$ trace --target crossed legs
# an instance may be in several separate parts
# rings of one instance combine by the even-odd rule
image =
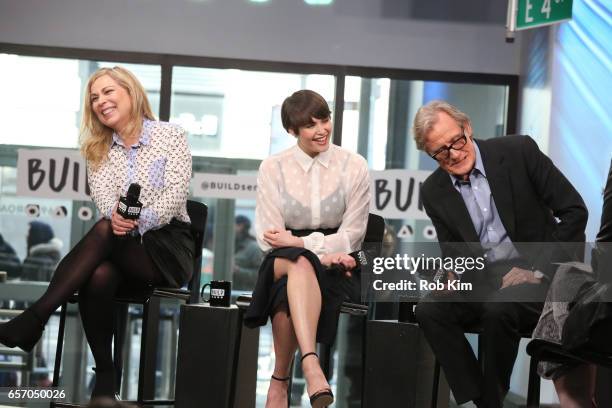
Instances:
[[[287,295],[291,316],[284,310],[277,311],[272,317],[272,327],[276,359],[274,371],[274,377],[284,378],[290,375],[290,366],[297,346],[303,355],[315,351],[317,327],[321,308],[321,293],[318,281],[313,267],[307,259],[301,256],[295,262],[281,258],[276,258],[274,264],[274,275],[275,281],[287,275]],[[330,387],[321,369],[318,359],[310,357],[303,360],[303,369],[307,384],[308,394],[310,395],[322,389]],[[266,406],[268,408],[285,408],[287,404],[287,391],[288,383],[272,380],[270,384]]]
[[[99,221],[59,263],[44,295],[39,299],[25,312],[6,323],[0,324],[0,342],[11,347],[18,346],[30,350],[42,334],[42,328],[56,309],[78,290],[79,294],[79,306],[85,332],[95,360],[98,374],[112,372],[111,342],[114,330],[113,298],[120,283],[126,281],[134,285],[158,284],[163,282],[160,272],[154,267],[143,246],[136,240],[122,240],[117,242],[110,226],[110,221],[105,219]],[[97,377],[97,394],[113,395],[114,382],[110,374],[104,376],[106,386],[98,388],[100,376]]]

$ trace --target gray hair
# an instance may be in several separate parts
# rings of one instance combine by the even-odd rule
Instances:
[[[418,150],[425,150],[425,139],[427,135],[438,120],[438,113],[443,112],[447,114],[456,121],[458,125],[465,129],[466,126],[471,126],[471,122],[469,116],[454,106],[445,101],[439,100],[433,100],[419,108],[414,118],[413,127],[414,138]]]

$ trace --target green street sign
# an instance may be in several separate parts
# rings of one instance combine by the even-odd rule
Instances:
[[[573,0],[518,0],[518,4],[516,16],[516,29],[518,30],[553,24],[563,21],[571,19],[572,15],[572,6]]]

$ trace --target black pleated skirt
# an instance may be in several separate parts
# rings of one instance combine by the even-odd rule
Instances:
[[[195,242],[188,223],[172,219],[170,223],[158,229],[147,231],[142,237],[142,241],[146,251],[154,264],[165,278],[169,286],[179,288],[185,285],[191,278],[194,266]]]
[[[287,279],[286,275],[274,283],[274,260],[278,257],[295,261],[300,256],[304,256],[312,265],[315,271],[321,291],[322,299],[322,306],[317,329],[317,343],[332,344],[335,339],[341,303],[347,299],[358,301],[359,289],[357,274],[350,278],[340,274],[330,272],[321,264],[317,255],[307,249],[294,247],[283,247],[270,251],[262,262],[250,305],[245,314],[244,322],[247,327],[253,328],[265,325],[269,319],[281,306],[285,306],[290,314],[287,295]]]

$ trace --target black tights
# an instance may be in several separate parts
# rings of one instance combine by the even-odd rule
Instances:
[[[45,323],[56,309],[78,290],[79,308],[86,336],[99,371],[112,368],[112,355],[111,346],[114,328],[115,310],[113,300],[119,286],[125,284],[133,287],[163,284],[164,278],[151,261],[139,239],[119,239],[113,234],[109,220],[104,219],[97,222],[85,236],[59,263],[46,292],[38,301],[31,306],[31,310]]]

